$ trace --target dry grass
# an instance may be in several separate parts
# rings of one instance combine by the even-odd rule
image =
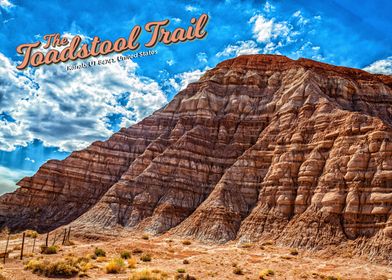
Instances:
[[[47,277],[69,277],[74,276],[79,273],[80,269],[71,262],[66,260],[62,260],[54,262],[50,262],[47,260],[43,260],[33,259],[26,264],[25,269],[31,270],[33,273],[46,276]]]
[[[163,272],[158,272],[152,271],[148,269],[144,269],[142,270],[133,272],[130,277],[129,280],[162,280],[167,279],[167,274]]]
[[[128,268],[134,269],[135,268],[136,268],[137,263],[137,259],[135,257],[131,257],[127,262],[128,262]]]
[[[116,258],[111,260],[105,265],[105,269],[106,273],[113,274],[121,273],[121,272],[125,271],[126,266],[124,260],[121,258]]]
[[[58,248],[59,250],[58,246],[48,246],[48,247],[44,245],[42,245],[41,248],[41,253],[44,254],[57,254]]]

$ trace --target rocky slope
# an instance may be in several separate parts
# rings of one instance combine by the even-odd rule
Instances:
[[[294,61],[282,56],[262,55],[250,55],[224,61],[177,95],[167,106],[132,127],[120,131],[104,142],[96,142],[85,150],[73,153],[64,161],[48,161],[33,177],[22,179],[18,191],[0,197],[0,225],[15,229],[34,228],[45,231],[73,221],[73,226],[83,229],[100,231],[105,228],[136,228],[155,233],[165,232],[221,242],[236,239],[247,242],[274,238],[278,243],[315,249],[330,245],[337,245],[353,240],[357,252],[392,261],[392,77],[370,74],[360,70],[333,66],[304,59]]]

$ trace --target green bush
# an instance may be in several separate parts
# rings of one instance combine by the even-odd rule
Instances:
[[[122,259],[129,259],[131,257],[131,253],[127,251],[122,251],[120,255]]]
[[[41,248],[41,253],[44,254],[56,254],[58,249],[58,247],[56,246],[48,246],[48,247],[44,245],[42,245]]]
[[[149,254],[144,254],[139,258],[144,262],[150,262],[152,258]]]
[[[105,257],[106,255],[106,253],[103,249],[96,247],[94,253],[95,256],[98,257]]]

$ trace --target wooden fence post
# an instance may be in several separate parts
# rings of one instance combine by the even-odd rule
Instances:
[[[46,241],[45,246],[48,247],[49,233],[48,231],[46,238]]]
[[[9,241],[10,237],[10,233],[8,233],[7,241],[6,244],[4,256],[3,262],[5,265],[8,249]]]
[[[71,227],[69,227],[68,234],[68,238],[67,236],[68,241],[70,241]]]
[[[25,232],[23,232],[22,238],[22,242],[21,251],[20,260],[24,259],[23,258],[24,245],[25,241]]]
[[[34,253],[35,246],[36,240],[36,235],[33,240],[33,244],[32,253]]]
[[[67,234],[67,230],[65,227],[64,231],[64,235],[63,238],[62,245],[64,245],[66,240]]]

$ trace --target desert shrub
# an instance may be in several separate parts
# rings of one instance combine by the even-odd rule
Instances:
[[[71,277],[76,275],[79,271],[79,269],[73,265],[68,261],[61,260],[54,262],[50,262],[46,260],[41,260],[33,259],[26,264],[25,269],[31,270],[33,273],[50,277]]]
[[[299,254],[298,250],[294,249],[293,248],[290,252],[290,254],[295,256]]]
[[[106,255],[106,253],[103,249],[96,247],[94,253],[96,257],[105,257]]]
[[[332,276],[328,276],[324,279],[329,280],[341,280],[341,278],[339,277]]]
[[[180,273],[185,273],[186,272],[185,269],[181,268],[177,269],[177,272]]]
[[[56,254],[58,250],[58,247],[56,246],[48,246],[42,245],[41,248],[41,253],[44,254]]]
[[[140,258],[143,262],[150,262],[152,258],[151,255],[147,254],[143,254]]]
[[[185,240],[181,243],[184,245],[191,245],[191,241],[189,240]]]
[[[120,253],[121,258],[124,259],[129,259],[131,257],[131,253],[127,251],[124,251]]]
[[[137,259],[135,257],[131,257],[127,262],[128,262],[128,268],[136,268],[137,263]]]
[[[26,230],[25,232],[25,236],[28,237],[32,238],[36,238],[38,237],[38,233],[36,231],[32,230]]]
[[[196,280],[196,278],[195,277],[188,274],[184,275],[186,274],[179,274],[175,275],[174,279],[177,280]]]
[[[162,273],[161,275],[154,273],[151,270],[145,269],[142,270],[133,272],[131,275],[130,280],[162,280],[166,278],[166,274]]]
[[[147,234],[143,234],[145,235],[142,235],[142,239],[147,240],[149,240],[149,236]]]
[[[237,267],[236,266],[233,270],[233,273],[237,275],[243,275],[243,270],[241,268]]]
[[[143,250],[139,249],[141,248],[136,248],[134,249],[133,249],[132,253],[135,254],[139,254],[143,253]]]
[[[184,261],[183,259],[183,264],[189,264],[190,263],[189,260],[185,259]]]
[[[262,270],[259,274],[259,279],[262,280],[266,279],[267,276],[273,276],[275,274],[273,270],[269,269],[266,269]]]
[[[116,274],[124,271],[126,267],[125,264],[124,260],[121,258],[116,258],[111,260],[106,264],[105,269],[106,273]]]

